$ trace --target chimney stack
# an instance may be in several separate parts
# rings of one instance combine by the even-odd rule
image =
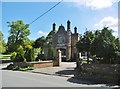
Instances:
[[[56,25],[57,24],[53,23],[53,32],[57,31],[56,30]]]
[[[70,21],[68,19],[67,24],[67,30],[70,30]]]
[[[77,27],[74,27],[74,32],[76,35],[77,31]]]

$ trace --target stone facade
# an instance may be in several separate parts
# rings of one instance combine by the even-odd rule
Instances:
[[[55,54],[54,54],[56,59],[57,55],[58,54],[56,54],[59,49],[60,51],[61,49],[62,60],[68,61],[72,59],[74,59],[72,60],[76,59],[77,55],[76,42],[80,41],[79,40],[79,33],[78,35],[77,30],[76,26],[74,29],[74,33],[71,32],[70,26],[70,22],[68,19],[67,24],[67,30],[65,30],[65,28],[61,23],[61,27],[60,25],[57,31],[56,29],[56,25],[54,22],[53,26],[52,41],[52,45],[54,49],[55,53]]]

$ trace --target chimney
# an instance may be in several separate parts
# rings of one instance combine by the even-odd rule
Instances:
[[[53,32],[57,31],[56,30],[56,25],[57,24],[53,23]]]
[[[74,27],[74,32],[76,35],[77,31],[77,27]]]
[[[67,30],[70,30],[70,21],[68,19],[67,24]]]

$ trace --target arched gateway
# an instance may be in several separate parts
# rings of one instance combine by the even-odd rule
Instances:
[[[67,24],[67,29],[66,31],[64,27],[61,23],[61,27],[60,25],[57,31],[56,30],[56,24],[55,23],[53,24],[52,39],[52,45],[54,49],[54,55],[56,59],[57,55],[58,54],[56,54],[58,49],[61,50],[61,54],[62,60],[66,61],[70,61],[71,59],[75,59],[77,54],[77,50],[75,45],[77,44],[75,43],[79,41],[79,33],[78,35],[77,30],[76,26],[74,29],[74,33],[71,32],[70,26],[70,22],[68,19]]]

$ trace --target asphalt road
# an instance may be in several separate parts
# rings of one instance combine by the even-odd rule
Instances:
[[[67,81],[68,79],[67,77],[63,77],[55,76],[40,74],[32,73],[25,72],[11,71],[4,70],[3,72],[2,70],[2,87],[97,87],[101,87],[101,89],[111,89],[109,88],[104,85],[92,85],[80,84],[74,83]],[[93,89],[95,88],[91,88]]]
[[[72,82],[68,80],[72,79],[72,81],[79,81],[74,79],[73,79],[69,77],[64,77],[56,76],[41,74],[26,72],[14,71],[8,70],[0,70],[1,71],[2,71],[2,87],[93,87],[91,88],[86,88],[89,89],[111,89],[111,88],[107,86],[102,84],[99,84],[95,85],[97,84],[92,85],[92,84],[90,85],[89,83],[89,85],[85,83],[84,82],[84,81],[79,80],[80,82],[78,83]]]

